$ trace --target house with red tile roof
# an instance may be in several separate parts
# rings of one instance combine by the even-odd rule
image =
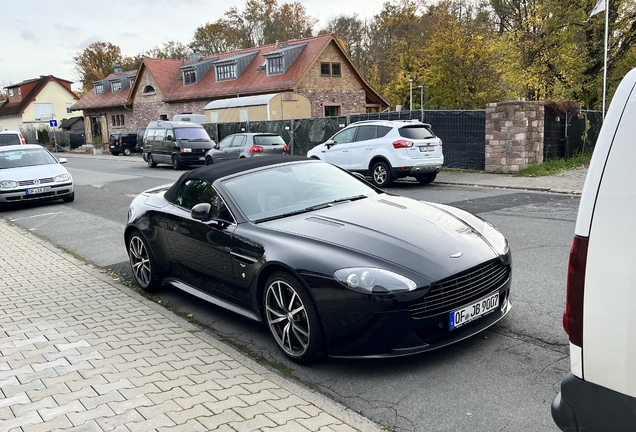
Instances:
[[[4,101],[0,102],[0,130],[28,130],[48,128],[51,120],[56,120],[59,126],[63,120],[79,114],[71,114],[70,108],[80,99],[71,89],[72,82],[50,75],[43,75],[38,78],[27,80],[5,87],[9,98]]]
[[[126,128],[126,132],[136,132],[137,128],[145,127],[151,120],[168,120],[179,114],[204,114],[204,107],[210,102],[224,99],[271,94],[288,93],[302,95],[310,101],[312,117],[341,116],[351,114],[382,111],[389,107],[389,102],[366,82],[332,33],[309,38],[294,40],[203,57],[193,53],[188,60],[176,60],[144,58],[134,77],[130,75],[131,87],[120,91],[118,95],[108,94],[106,87],[102,93],[97,93],[96,89],[91,90],[72,108],[85,110],[87,128],[100,124],[102,133],[105,125],[109,131],[119,127]],[[122,75],[134,73],[120,71],[108,77],[106,81]],[[112,121],[114,115],[123,115],[123,121],[118,125]],[[87,130],[87,141],[91,132]]]

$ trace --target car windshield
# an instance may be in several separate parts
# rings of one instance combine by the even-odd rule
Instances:
[[[0,145],[20,145],[21,141],[18,135],[9,133],[10,134],[0,134]]]
[[[0,169],[14,168],[32,166],[53,164],[57,163],[56,159],[47,151],[43,149],[27,149],[23,150],[0,151]]]
[[[285,143],[283,139],[280,136],[276,135],[255,135],[254,138],[254,144],[259,145],[284,145]]]
[[[202,140],[209,141],[209,137],[205,129],[201,128],[184,128],[174,128],[176,139],[191,140]]]
[[[248,220],[258,222],[275,219],[340,204],[378,194],[378,192],[360,179],[328,163],[308,161],[303,163],[278,165],[223,181],[223,184]]]

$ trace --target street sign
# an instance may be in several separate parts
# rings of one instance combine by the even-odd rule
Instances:
[[[57,120],[53,119],[51,120],[49,120],[50,127],[57,127]]]

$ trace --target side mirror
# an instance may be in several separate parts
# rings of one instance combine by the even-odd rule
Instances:
[[[325,142],[325,145],[327,148],[328,149],[332,148],[330,147],[336,144],[332,139],[330,139]]]
[[[212,205],[209,203],[199,203],[194,206],[191,210],[191,217],[196,220],[204,222],[210,221],[212,219],[211,214],[212,216]]]
[[[59,158],[58,161],[61,164],[67,163],[67,159],[65,158]]]
[[[169,135],[168,135],[165,137],[166,141],[172,141],[174,140],[173,136]]]

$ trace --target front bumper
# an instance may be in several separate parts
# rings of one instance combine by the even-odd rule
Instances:
[[[182,165],[205,165],[205,154],[198,153],[189,153],[183,152],[185,153],[178,153],[177,156],[179,160]]]
[[[574,432],[595,431],[603,431],[622,432],[633,431],[636,423],[636,398],[618,392],[581,379],[570,373],[561,381],[561,391],[552,402],[551,411],[554,422],[562,431]]]
[[[41,193],[31,194],[27,194],[27,191],[31,188],[23,188],[0,191],[0,202],[3,203],[29,202],[36,201],[62,199],[73,194],[74,188],[72,181],[66,183],[53,185],[49,184],[38,185],[38,187],[50,187],[50,190]]]

